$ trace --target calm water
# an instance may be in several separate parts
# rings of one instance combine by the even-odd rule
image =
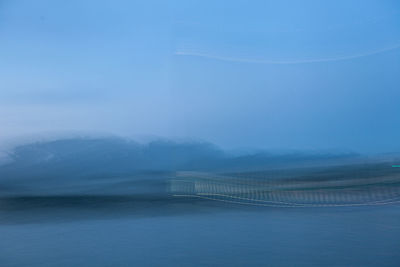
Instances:
[[[170,213],[164,210],[158,217],[155,213],[87,217],[81,216],[65,221],[66,214],[42,214],[39,220],[21,221],[9,218],[0,225],[0,266],[400,266],[400,206],[388,206],[353,208],[319,208],[315,209],[263,208],[245,209],[228,205],[212,208],[195,206],[178,208],[179,204],[173,204],[180,212]],[[25,211],[24,217],[38,216]],[[87,213],[83,210],[70,212]],[[197,212],[191,212],[194,207]]]

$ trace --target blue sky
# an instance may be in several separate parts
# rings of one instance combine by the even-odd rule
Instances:
[[[17,136],[54,132],[59,133],[74,131],[108,133],[126,136],[146,135],[207,140],[227,148],[247,147],[269,149],[349,149],[362,152],[400,151],[400,4],[396,1],[135,1],[98,1],[0,0],[0,141]]]

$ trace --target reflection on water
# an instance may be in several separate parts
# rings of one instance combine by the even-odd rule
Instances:
[[[378,164],[259,171],[227,172],[143,172],[110,178],[104,177],[94,177],[75,180],[58,187],[42,179],[39,185],[29,183],[3,184],[0,200],[0,266],[273,266],[399,266],[400,254],[397,248],[400,244],[400,204],[400,177],[397,169],[385,163]]]
[[[351,173],[347,177],[342,175],[349,171],[344,169],[340,179],[336,176],[330,179],[323,178],[326,173],[319,173],[319,177],[313,177],[313,173],[305,177],[287,179],[272,179],[266,174],[261,178],[259,173],[258,178],[227,176],[186,172],[178,174],[177,177],[170,182],[170,191],[174,196],[181,197],[188,197],[212,200],[247,205],[265,206],[274,207],[313,207],[366,206],[392,204],[397,204],[400,200],[400,175],[394,172],[386,173],[382,172],[378,177],[369,173],[365,176],[358,175],[358,177]],[[327,175],[332,175],[329,171]]]

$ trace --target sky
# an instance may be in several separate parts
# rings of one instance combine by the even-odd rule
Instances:
[[[237,1],[194,0],[180,1],[75,0],[65,1],[43,0],[0,0],[0,143],[15,137],[53,133],[58,134],[74,132],[103,133],[132,137],[143,136],[205,140],[226,148],[287,149],[317,150],[322,149],[346,149],[361,152],[400,152],[400,3],[396,1],[339,1]]]

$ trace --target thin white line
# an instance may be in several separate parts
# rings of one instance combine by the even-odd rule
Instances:
[[[301,206],[314,205],[342,205],[342,204],[317,204],[297,203],[291,202],[275,201],[271,201],[256,199],[254,199],[242,197],[233,196],[224,194],[212,193],[197,193],[197,195],[206,196],[218,196],[231,198],[236,199],[240,199],[244,200],[261,202],[266,203],[284,204],[287,205],[297,205]],[[354,203],[357,204],[369,204],[386,203],[399,198],[400,197],[395,197],[393,198],[385,199],[369,201],[364,203]],[[348,204],[344,204],[343,205],[347,205]],[[396,200],[399,201],[400,201],[400,200]]]
[[[290,205],[308,205],[306,204],[301,203],[297,203],[278,201],[270,201],[266,200],[254,199],[243,197],[232,196],[223,194],[213,193],[197,193],[197,195],[206,196],[218,196],[244,200],[260,202],[267,203],[281,204]]]
[[[378,206],[392,204],[396,204],[400,203],[400,201],[379,202],[379,203],[366,203],[344,204],[307,204],[291,205],[293,206],[287,205],[274,205],[270,204],[252,203],[246,203],[237,201],[218,199],[203,196],[197,195],[192,195],[178,194],[172,196],[179,197],[195,197],[203,199],[211,200],[230,203],[245,205],[261,206],[272,207],[286,207],[293,208],[300,207],[298,208],[317,207],[341,207],[362,206]]]
[[[278,61],[258,59],[244,58],[224,56],[215,55],[190,51],[176,51],[173,55],[180,56],[185,56],[200,57],[217,60],[223,61],[244,63],[265,64],[277,64],[281,65],[302,64],[316,63],[331,62],[348,60],[360,58],[382,53],[400,48],[400,44],[398,44],[393,46],[380,49],[364,53],[346,56],[334,57],[297,60]]]

